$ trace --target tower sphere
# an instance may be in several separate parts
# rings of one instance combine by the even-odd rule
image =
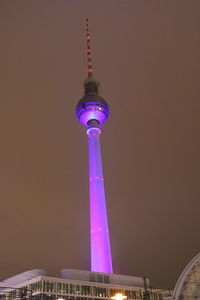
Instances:
[[[79,101],[76,108],[76,114],[78,119],[81,124],[87,127],[89,126],[90,121],[95,120],[97,121],[99,126],[100,126],[105,123],[109,115],[109,107],[107,103],[102,97],[98,95],[98,86],[96,82],[94,81],[87,81],[85,85],[85,94]]]

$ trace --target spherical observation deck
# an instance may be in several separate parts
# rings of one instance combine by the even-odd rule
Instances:
[[[99,126],[100,126],[105,123],[107,119],[109,116],[109,107],[107,103],[102,97],[98,95],[98,86],[96,82],[94,81],[90,81],[85,83],[85,94],[79,101],[76,108],[76,114],[78,119],[81,124],[87,127],[92,120],[96,120]]]

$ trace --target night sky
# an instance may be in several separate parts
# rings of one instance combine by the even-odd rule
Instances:
[[[145,276],[149,277],[153,286],[173,287],[186,264],[199,252],[200,208],[200,144],[199,140],[200,118],[200,0],[46,0],[0,0],[0,135],[1,139],[0,156],[1,199],[0,214],[0,279],[34,268],[45,268],[49,276],[58,276],[61,268],[90,269],[89,237],[89,201],[87,136],[84,129],[76,119],[75,106],[83,94],[83,82],[87,75],[85,28],[85,18],[89,18],[91,31],[95,77],[101,82],[101,94],[112,108],[110,118],[102,128],[101,143],[114,272],[126,275]]]

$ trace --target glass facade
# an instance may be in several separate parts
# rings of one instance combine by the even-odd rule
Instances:
[[[122,288],[115,288],[111,286],[107,285],[107,286],[99,284],[91,284],[91,285],[87,282],[84,284],[65,282],[59,281],[41,280],[25,286],[19,289],[13,290],[3,295],[0,295],[0,300],[30,299],[33,300],[56,300],[60,299],[67,300],[89,300],[93,299],[96,300],[109,299],[117,293],[121,293],[127,296],[127,300],[131,299],[135,300],[139,300],[148,299],[144,297],[144,289],[133,288],[129,289]],[[153,291],[148,298],[150,300],[162,300],[164,296],[169,296],[165,293],[166,294],[157,293]]]

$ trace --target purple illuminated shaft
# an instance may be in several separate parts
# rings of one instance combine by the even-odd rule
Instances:
[[[109,234],[107,217],[105,196],[104,187],[104,180],[103,176],[101,156],[100,143],[100,136],[101,130],[97,127],[93,127],[86,130],[89,137],[89,161],[90,183],[90,220],[91,254],[91,271],[96,272],[113,273]]]

